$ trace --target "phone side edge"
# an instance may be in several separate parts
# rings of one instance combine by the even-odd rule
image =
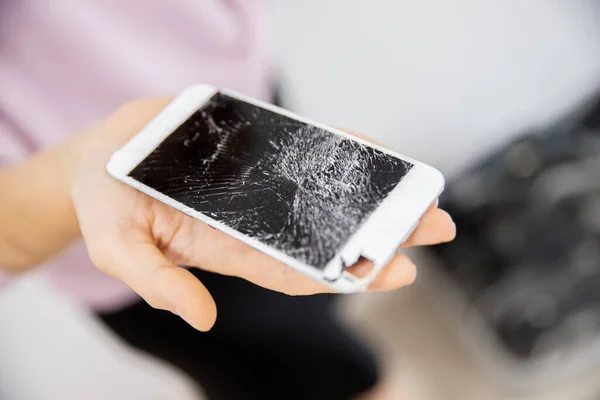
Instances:
[[[402,244],[407,240],[417,227],[421,218],[444,190],[445,180],[441,172],[435,168],[417,161],[408,173],[369,216],[335,256],[343,259],[345,254],[355,254],[359,253],[375,263],[372,270],[365,276],[355,282],[365,291],[368,286],[388,263]],[[344,270],[344,275],[352,274]]]

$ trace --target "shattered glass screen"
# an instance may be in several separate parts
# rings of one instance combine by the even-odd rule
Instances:
[[[323,269],[364,220],[394,188],[412,168],[412,164],[372,148],[327,131],[223,94],[217,93],[169,136],[129,174],[134,179],[248,236],[256,239],[304,263]]]

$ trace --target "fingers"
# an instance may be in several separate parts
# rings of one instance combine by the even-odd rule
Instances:
[[[391,290],[410,285],[416,280],[417,274],[417,268],[407,256],[402,254],[397,254],[385,268],[381,271],[370,285],[368,290],[384,291]]]
[[[188,251],[186,259],[178,262],[217,272],[222,274],[241,277],[262,287],[293,295],[303,295],[332,291],[327,286],[314,280],[298,270],[292,268],[220,231],[213,229],[198,221],[194,221],[195,231],[191,238],[203,238],[199,241],[194,239],[187,247]],[[436,208],[436,202],[422,218],[419,226],[407,241],[404,246],[412,246],[438,243],[451,240],[455,234],[455,227],[450,217],[446,212]],[[407,256],[398,254],[392,260],[378,275],[369,288],[373,290],[390,290],[410,284],[416,279],[416,267]],[[350,267],[348,271],[358,276],[364,276],[372,269],[372,263],[365,259]],[[203,241],[211,246],[199,245]]]
[[[422,217],[418,226],[409,238],[402,246],[405,247],[437,244],[453,240],[456,234],[456,227],[449,214],[443,210],[435,208],[436,209],[431,209]]]
[[[212,237],[211,246],[198,246],[194,248],[189,260],[185,261],[202,268],[218,272],[222,274],[241,277],[262,287],[292,295],[306,295],[333,291],[331,288],[311,278],[300,271],[288,266],[224,233],[210,229],[206,234]],[[373,290],[392,290],[412,283],[416,276],[416,267],[407,256],[398,253],[388,265],[378,275],[369,288]],[[373,263],[366,259],[362,259],[348,269],[348,272],[360,277],[365,276],[372,269]]]
[[[369,290],[390,290],[409,285],[413,283],[416,278],[417,271],[416,267],[408,257],[402,254],[397,254],[378,274],[374,280],[369,286]],[[348,268],[348,272],[358,277],[364,277],[373,269],[373,263],[366,259],[361,259],[355,264]]]
[[[168,260],[164,256],[152,242],[143,238],[132,239],[136,234],[131,234],[126,237],[122,235],[113,235],[112,239],[105,236],[101,241],[98,237],[87,243],[93,243],[89,248],[90,255],[95,264],[103,271],[121,280],[129,286],[154,308],[170,311],[178,315],[196,329],[203,331],[207,331],[213,326],[216,319],[216,306],[210,294],[201,282],[188,271],[175,265]]]
[[[328,287],[316,281],[305,274],[278,261],[270,256],[255,249],[222,232],[210,229],[206,235],[211,237],[210,246],[195,246],[185,263],[191,265],[197,266],[204,269],[226,275],[240,277],[265,288],[291,295],[305,295],[332,291]]]

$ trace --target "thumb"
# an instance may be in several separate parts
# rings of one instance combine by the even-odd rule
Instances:
[[[203,331],[207,331],[214,325],[216,318],[216,306],[212,297],[206,288],[193,274],[169,261],[151,240],[132,241],[130,234],[127,241],[120,235],[113,234],[91,240],[86,240],[92,261],[103,271],[123,281],[142,297],[148,304],[155,308],[170,311],[178,315],[194,328]]]

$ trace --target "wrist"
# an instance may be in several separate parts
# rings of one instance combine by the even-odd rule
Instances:
[[[61,154],[61,182],[64,193],[70,194],[73,186],[84,165],[84,161],[90,157],[93,144],[93,139],[89,133],[85,132],[84,133],[71,137],[60,146],[59,150]]]

